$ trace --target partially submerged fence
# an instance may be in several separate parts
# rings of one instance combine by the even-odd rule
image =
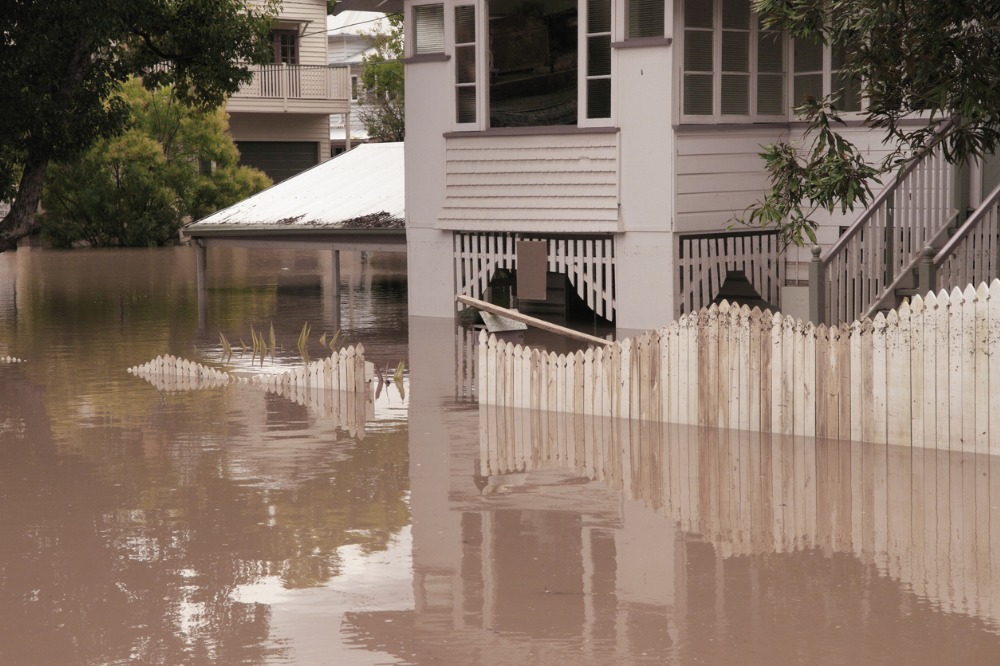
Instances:
[[[128,372],[144,379],[161,391],[185,391],[237,384],[257,387],[318,410],[322,416],[330,417],[351,434],[364,434],[365,421],[373,416],[371,382],[374,377],[374,365],[365,360],[363,344],[343,348],[329,356],[280,373],[240,373],[222,370],[170,355],[160,356],[142,365],[129,368]]]
[[[478,397],[482,404],[707,426],[791,435],[1000,453],[1000,280],[990,284],[920,297],[885,316],[835,327],[817,326],[777,314],[722,304],[687,315],[665,328],[603,348],[562,356],[506,343],[484,333],[480,336]]]

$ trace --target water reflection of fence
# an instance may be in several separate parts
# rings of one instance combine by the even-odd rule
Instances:
[[[667,327],[604,348],[568,355],[548,354],[481,335],[478,366],[480,403],[794,435],[1000,453],[1000,320],[1000,280],[989,286],[931,294],[874,319],[836,327],[816,326],[776,314],[724,304],[687,315]]]
[[[352,435],[364,433],[366,419],[373,417],[371,382],[374,376],[374,365],[365,361],[364,348],[361,344],[340,349],[338,353],[280,373],[237,374],[169,355],[158,357],[142,365],[129,368],[128,372],[146,380],[159,390],[170,391],[183,391],[216,387],[237,383],[255,386],[317,410],[321,416],[332,418]]]
[[[747,432],[480,405],[480,455],[484,474],[493,476],[549,468],[573,469],[582,476],[597,479],[658,511],[686,531],[709,538],[725,557],[798,552],[811,549],[852,555],[946,610],[1000,621],[1000,512],[995,507],[1000,498],[1000,457],[961,451],[948,451]]]

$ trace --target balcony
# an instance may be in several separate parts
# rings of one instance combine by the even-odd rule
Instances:
[[[283,63],[253,67],[254,79],[231,96],[226,109],[231,113],[247,112],[264,113],[286,112],[291,113],[343,113],[348,111],[350,102],[350,78],[348,68],[308,65],[291,65]]]

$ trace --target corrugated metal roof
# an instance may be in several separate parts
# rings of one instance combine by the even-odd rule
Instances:
[[[392,143],[364,144],[271,187],[236,204],[188,225],[185,229],[186,234],[197,235],[198,230],[221,229],[241,230],[281,229],[286,231],[347,228],[402,227],[405,216],[403,142]]]

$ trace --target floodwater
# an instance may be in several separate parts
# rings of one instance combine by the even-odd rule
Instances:
[[[474,338],[452,322],[406,317],[406,263],[394,255],[343,256],[340,294],[331,285],[329,256],[313,252],[211,250],[207,299],[197,298],[192,250],[177,249],[56,252],[36,249],[0,254],[0,356],[18,356],[24,363],[0,363],[0,664],[798,664],[1000,664],[1000,461],[970,454],[901,449],[482,409],[474,401]],[[166,352],[208,364],[222,364],[221,332],[237,350],[229,365],[249,369],[238,340],[274,327],[278,350],[264,362],[269,371],[299,363],[296,340],[305,322],[312,326],[311,356],[322,354],[317,338],[340,329],[339,343],[364,343],[367,357],[390,376],[402,359],[408,370],[402,383],[382,387],[362,427],[346,427],[318,402],[298,402],[245,385],[165,392],[125,370]]]

